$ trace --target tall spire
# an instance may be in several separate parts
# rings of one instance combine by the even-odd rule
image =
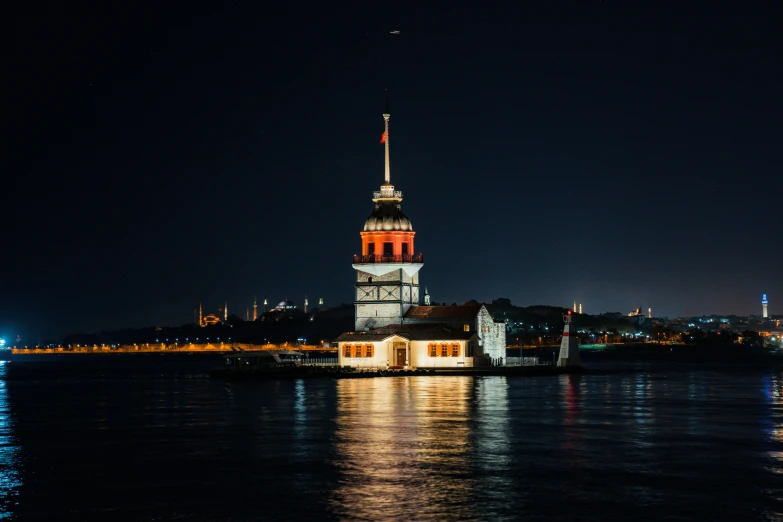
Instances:
[[[390,115],[388,101],[388,91],[385,91],[385,103],[383,116],[385,123],[384,144],[385,142],[385,185],[390,185],[390,160],[389,127],[389,123]]]

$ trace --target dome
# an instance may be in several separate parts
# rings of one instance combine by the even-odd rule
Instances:
[[[374,211],[367,219],[364,226],[364,231],[368,232],[375,231],[413,231],[411,222],[401,210],[399,203],[386,201],[377,203]]]

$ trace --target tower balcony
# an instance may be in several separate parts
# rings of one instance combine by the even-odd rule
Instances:
[[[373,194],[372,200],[375,201],[383,199],[387,199],[402,200],[403,196],[401,191],[386,187],[382,187],[381,191],[374,191]]]
[[[419,253],[420,254],[406,255],[353,255],[353,264],[366,264],[389,263],[416,263],[423,264],[423,254]]]

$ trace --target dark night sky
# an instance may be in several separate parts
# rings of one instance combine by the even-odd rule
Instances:
[[[149,12],[108,11],[87,16],[56,9],[15,18],[15,39],[6,66],[6,128],[2,206],[8,221],[3,240],[0,336],[21,334],[31,341],[72,332],[189,322],[196,300],[213,313],[227,300],[231,311],[243,316],[255,293],[272,301],[323,297],[328,305],[353,300],[351,256],[360,249],[359,231],[372,209],[371,194],[383,180],[383,89],[390,89],[392,181],[405,195],[403,208],[417,230],[416,249],[426,256],[421,278],[436,302],[507,297],[518,305],[582,303],[589,314],[652,306],[655,315],[760,313],[761,292],[769,293],[771,314],[783,310],[782,207],[783,8],[779,2],[709,3],[673,8],[641,8],[634,2],[542,2],[509,10],[402,10],[374,7],[363,10],[196,12],[190,3]]]

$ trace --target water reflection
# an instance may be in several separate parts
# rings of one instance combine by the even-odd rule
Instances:
[[[580,398],[580,393],[581,375],[563,375],[560,379],[565,388],[562,395],[563,399],[564,417],[563,422],[565,429],[565,438],[562,447],[574,461],[579,462],[581,459],[580,451],[581,441],[580,430],[578,425],[581,419]]]
[[[12,515],[11,510],[18,497],[18,489],[22,484],[19,467],[20,453],[14,432],[14,421],[11,415],[11,410],[5,378],[7,369],[6,361],[0,361],[0,519],[10,518]]]
[[[475,407],[473,414],[476,428],[473,437],[475,441],[475,462],[473,475],[481,485],[481,494],[474,500],[479,503],[490,503],[494,505],[508,499],[509,495],[514,494],[512,462],[512,452],[509,427],[509,414],[508,381],[505,377],[476,379],[474,383]]]
[[[466,377],[416,378],[340,380],[337,385],[337,410],[334,466],[338,469],[340,478],[332,496],[332,508],[339,516],[362,519],[383,517],[392,518],[414,513],[417,520],[443,517],[444,507],[455,519],[475,518],[472,497],[477,494],[477,478],[483,475],[474,468],[486,468],[484,475],[496,476],[508,462],[508,442],[505,428],[508,411],[505,395],[505,381],[501,379],[483,379],[474,387],[474,379]],[[482,484],[483,492],[494,488],[491,480]],[[482,457],[476,465],[476,455]]]

